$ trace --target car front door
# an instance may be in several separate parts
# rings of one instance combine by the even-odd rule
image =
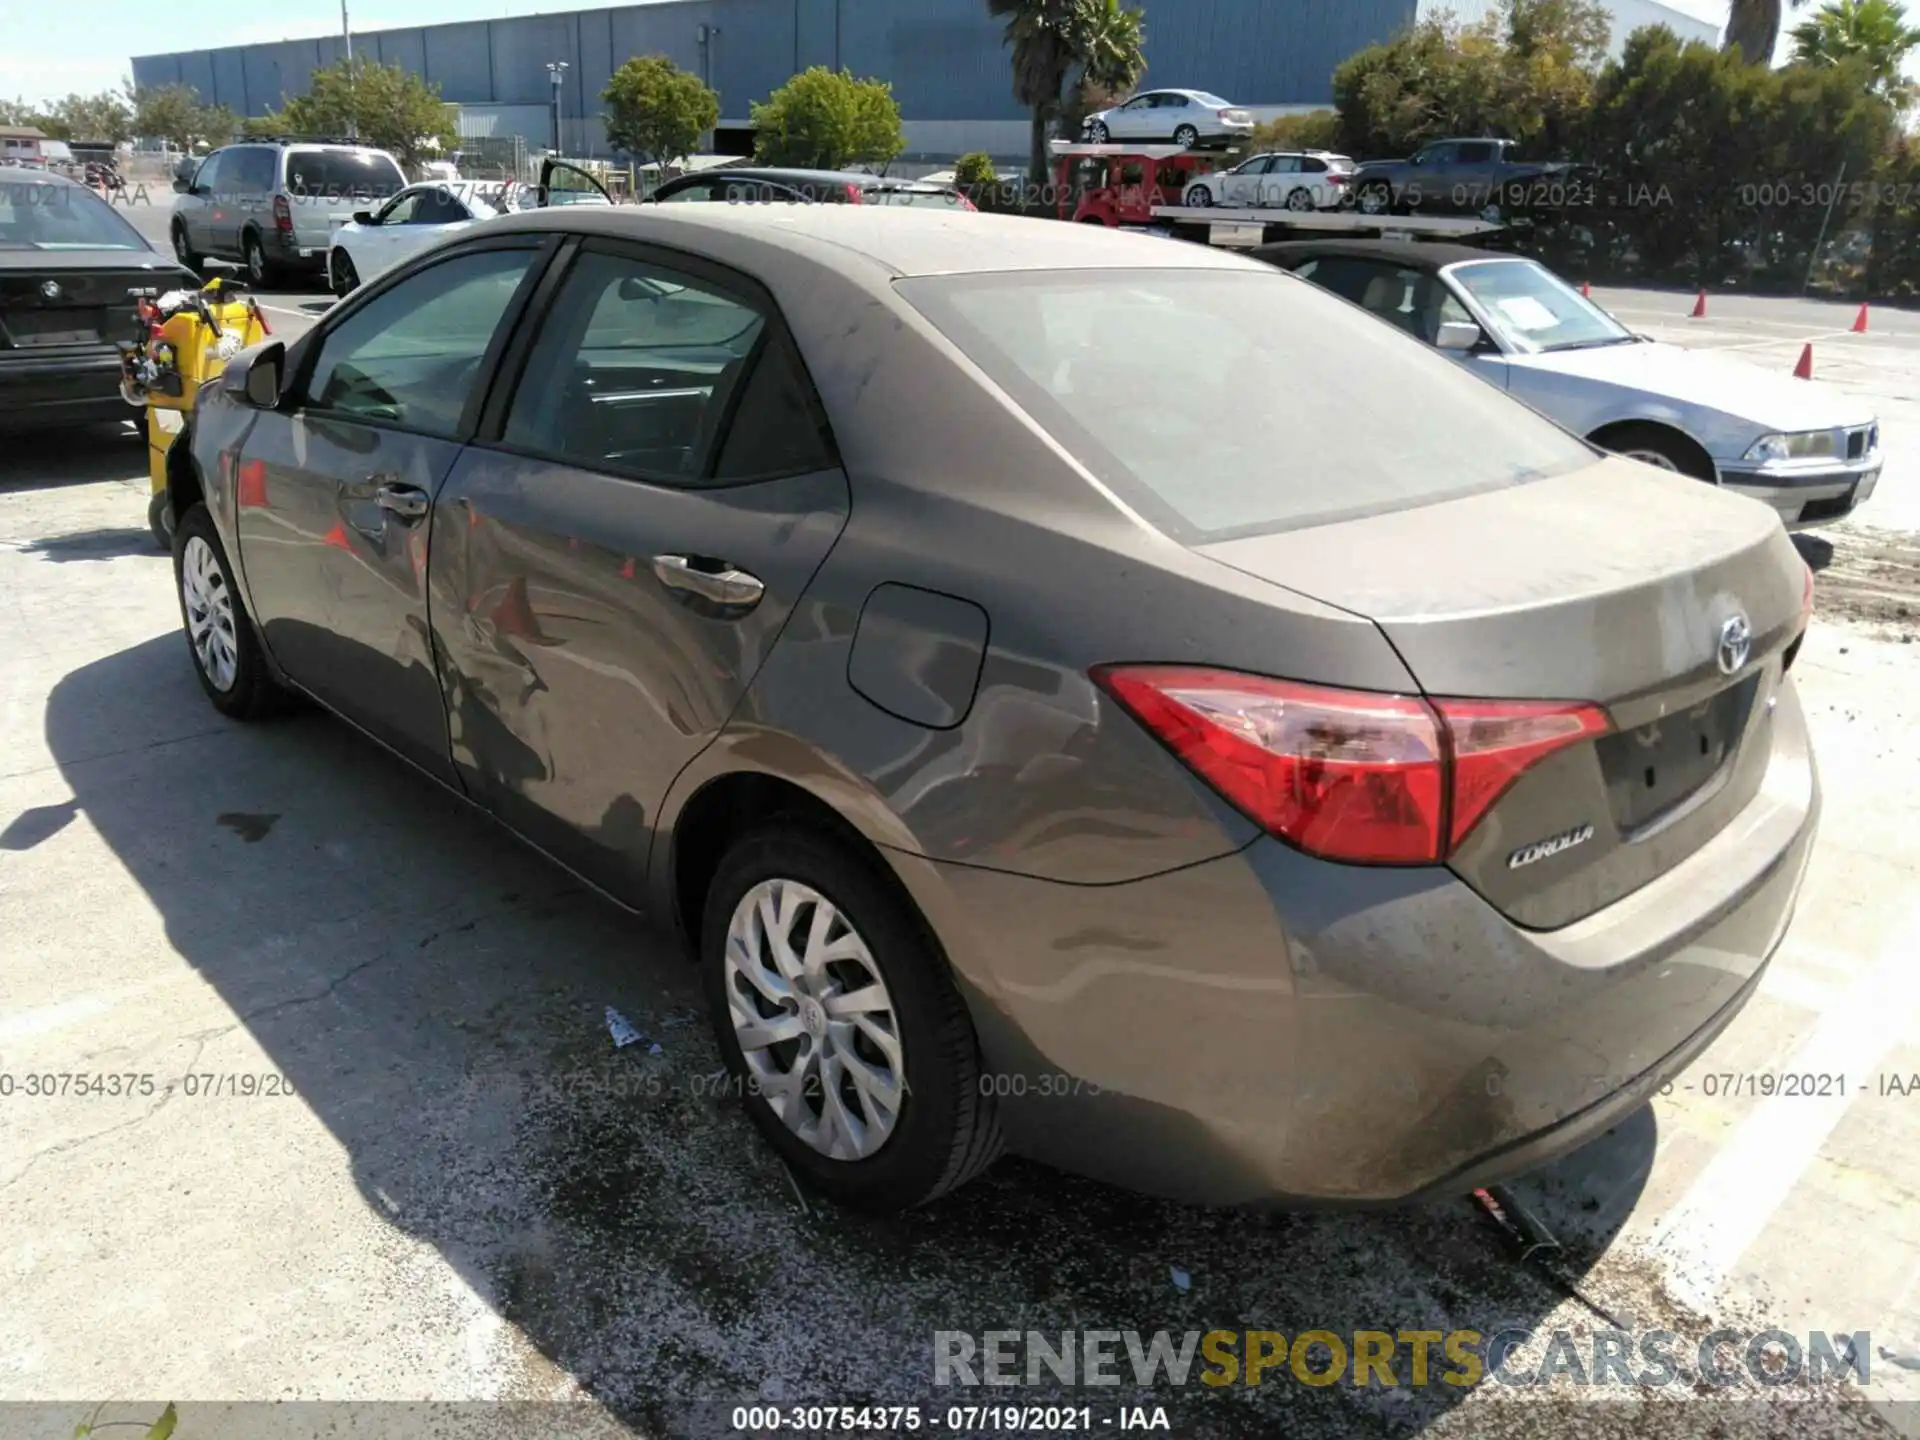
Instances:
[[[1259,189],[1263,178],[1273,163],[1273,156],[1261,156],[1252,159],[1221,177],[1222,204],[1234,206],[1254,206],[1261,203]]]
[[[438,492],[476,420],[485,380],[542,255],[538,237],[512,236],[475,244],[346,306],[307,341],[280,408],[259,416],[239,456],[237,528],[244,580],[268,650],[296,683],[406,757],[444,779],[451,779],[445,718],[428,628],[426,583],[431,512]]]
[[[1154,92],[1134,98],[1110,113],[1109,132],[1113,139],[1138,139],[1148,137],[1156,133],[1156,112],[1154,107],[1159,97]]]
[[[1431,209],[1444,208],[1450,203],[1454,146],[1449,143],[1438,143],[1426,147],[1415,156],[1416,163],[1404,186],[1403,193],[1406,203]]]
[[[771,298],[745,277],[676,253],[594,238],[530,302],[540,326],[508,359],[482,431],[450,476],[433,516],[432,611],[456,766],[469,792],[514,828],[617,897],[639,899],[656,810],[674,777],[723,727],[846,520],[849,494],[809,380]]]
[[[1488,142],[1463,142],[1455,146],[1455,158],[1448,202],[1452,208],[1476,213],[1495,203],[1498,182],[1497,169],[1498,147]]]
[[[224,193],[222,177],[227,151],[216,151],[205,158],[193,173],[179,210],[192,249],[201,254],[224,256],[230,252],[218,242],[222,229],[231,238],[234,226],[225,218],[230,198]]]
[[[360,226],[354,248],[363,249],[365,262],[362,267],[364,275],[373,275],[396,264],[405,252],[410,224],[423,196],[430,187],[416,186],[402,191],[373,214],[370,223]]]

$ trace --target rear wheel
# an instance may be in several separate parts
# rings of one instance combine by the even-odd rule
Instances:
[[[1303,212],[1315,209],[1312,192],[1304,187],[1294,189],[1287,197],[1285,207],[1288,211]]]
[[[1367,215],[1386,215],[1393,209],[1392,191],[1386,182],[1374,182],[1361,187],[1356,194],[1356,205],[1360,212]]]
[[[358,287],[360,281],[350,256],[344,250],[334,250],[329,262],[329,275],[331,288],[337,297],[345,297]]]
[[[1176,128],[1173,134],[1173,142],[1178,145],[1189,148],[1195,145],[1199,139],[1197,130],[1192,124],[1184,124]]]
[[[748,834],[726,852],[709,889],[701,930],[701,955],[712,1022],[723,1058],[740,1085],[751,1119],[783,1160],[825,1194],[856,1208],[895,1212],[923,1204],[971,1179],[999,1155],[1001,1140],[993,1104],[983,1092],[981,1062],[970,1018],[934,938],[914,911],[848,843],[811,824],[782,822]]]
[[[278,278],[278,270],[267,258],[261,238],[257,232],[249,232],[243,241],[243,260],[249,284],[256,288],[264,288]]]
[[[272,676],[236,586],[218,534],[205,504],[195,504],[175,525],[172,548],[182,620],[197,677],[215,708],[230,718],[252,720],[281,710],[288,696]]]

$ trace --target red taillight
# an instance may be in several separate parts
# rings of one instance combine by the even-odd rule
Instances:
[[[1326,178],[1328,183],[1337,186],[1348,184],[1349,176],[1341,173],[1329,173]]]
[[[978,208],[965,194],[957,194],[956,197],[958,203],[958,207],[965,211],[976,212]]]
[[[1306,852],[1348,863],[1411,865],[1437,863],[1451,853],[1520,774],[1556,750],[1611,729],[1607,715],[1596,706],[1558,702],[1443,700],[1327,688],[1209,668],[1162,666],[1122,666],[1097,668],[1093,678],[1178,756],[1260,826]]]
[[[284,194],[276,194],[273,199],[272,211],[276,228],[279,232],[291,233],[294,227],[289,200]]]

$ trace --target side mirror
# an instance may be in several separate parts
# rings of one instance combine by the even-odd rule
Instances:
[[[352,212],[352,222],[357,225],[368,226],[377,223],[375,217],[372,212],[364,209]]]
[[[176,177],[172,180],[172,190],[176,193],[184,194],[189,192],[190,187],[188,182],[184,178]]]
[[[223,390],[253,408],[269,411],[278,405],[282,378],[285,367],[285,347],[282,342],[274,341],[243,351],[232,359],[222,373],[220,382]]]
[[[1447,321],[1439,325],[1435,343],[1440,350],[1452,352],[1469,352],[1478,347],[1484,338],[1481,328],[1473,322]]]

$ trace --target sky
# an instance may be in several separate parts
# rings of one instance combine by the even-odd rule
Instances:
[[[0,51],[0,97],[44,101],[73,92],[92,93],[119,85],[127,76],[130,56],[339,34],[341,13],[333,0],[272,0],[267,8],[253,0],[203,0],[185,9],[144,0],[84,0],[86,23],[83,27],[43,23],[44,9],[19,0],[0,0],[0,34],[9,38]],[[592,0],[391,0],[372,0],[367,11],[350,15],[354,31],[580,9]],[[1671,7],[1706,20],[1725,23],[1727,0],[1662,0]],[[262,8],[274,9],[276,18],[260,20]]]

